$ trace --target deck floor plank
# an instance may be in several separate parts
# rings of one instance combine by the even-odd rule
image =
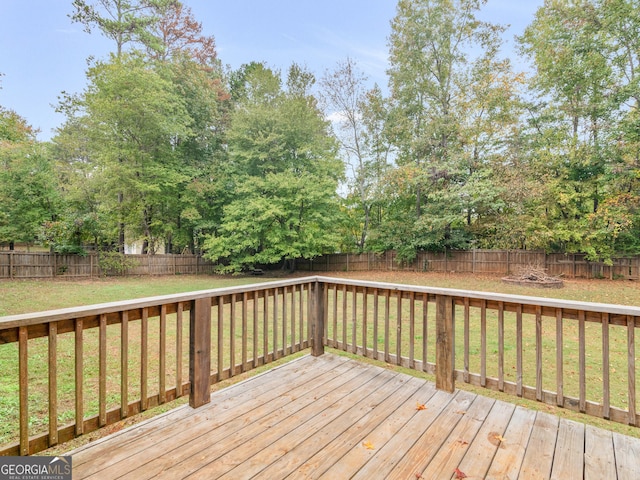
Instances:
[[[264,430],[278,431],[274,426],[285,428],[291,421],[293,415],[304,415],[319,402],[327,402],[346,394],[344,389],[350,389],[361,383],[360,376],[372,369],[362,365],[351,365],[346,372],[329,371],[314,378],[312,384],[299,384],[294,394],[281,395],[273,401],[257,405],[250,401],[238,405],[242,413],[230,424],[222,424],[214,431],[207,432],[199,437],[191,439],[186,444],[172,445],[171,451],[163,453],[161,458],[140,466],[123,477],[138,480],[150,478],[183,478],[202,467],[203,463],[210,462],[237,449],[242,449]],[[323,395],[323,388],[330,392]],[[331,379],[325,382],[326,377]],[[289,384],[290,390],[293,384]]]
[[[640,476],[640,443],[637,439],[625,436],[614,431],[613,436],[617,472],[618,480],[637,480]]]
[[[522,464],[536,417],[536,412],[518,406],[515,410],[504,434],[494,436],[495,441],[499,442],[499,447],[494,457],[488,472],[486,478],[491,479],[517,478]]]
[[[585,480],[615,479],[617,475],[615,467],[615,456],[612,432],[596,428],[587,424],[585,431],[585,467],[584,476]]]
[[[559,426],[551,478],[553,480],[564,480],[568,478],[583,478],[584,472],[584,439],[585,425],[580,423],[568,420],[561,420]]]
[[[390,371],[382,370],[377,373],[367,381],[363,382],[361,378],[355,378],[341,390],[335,390],[316,400],[305,408],[296,412],[281,421],[277,428],[267,428],[263,425],[258,425],[241,448],[236,448],[217,458],[208,458],[207,463],[187,476],[179,476],[179,478],[221,478],[238,466],[240,470],[230,474],[228,478],[251,478],[255,468],[261,468],[256,462],[251,462],[243,468],[239,466],[255,455],[271,458],[284,454],[297,443],[289,437],[292,431],[299,434],[296,438],[313,433],[347,410],[353,405],[367,397],[368,392],[372,393],[381,388],[396,375]],[[167,471],[170,475],[165,478],[176,478],[173,471]],[[282,438],[292,440],[290,444],[283,443]],[[182,474],[182,470],[174,473]]]
[[[520,473],[521,478],[527,478],[544,480],[550,478],[555,448],[559,422],[559,418],[544,412],[538,412],[535,421],[521,468]]]
[[[515,405],[506,402],[496,401],[481,428],[470,445],[466,453],[457,468],[471,478],[484,478],[489,469],[500,444],[496,439],[496,435],[503,435],[515,410]]]
[[[438,390],[428,381],[336,355],[326,354],[319,357],[306,356],[213,393],[210,403],[196,410],[184,406],[72,451],[74,480],[89,478],[147,479],[218,478],[293,479],[394,478],[453,479],[456,468],[472,478],[546,479],[551,478],[617,478],[623,480],[640,478],[640,439],[625,436],[460,390],[451,394]]]
[[[211,408],[193,409],[188,406],[184,406],[128,429],[124,430],[79,449],[74,456],[74,476],[80,475],[82,479],[97,473],[106,477],[108,468],[114,466],[121,472],[128,462],[138,467],[141,463],[137,455],[143,451],[146,458],[152,459],[156,449],[159,456],[166,452],[165,439],[171,439],[171,443],[177,444],[183,439],[190,440],[197,437],[199,432],[208,431],[223,425],[229,427],[228,423],[238,416],[236,409],[242,409],[245,402],[252,399],[257,402],[269,403],[283,395],[291,394],[291,383],[294,379],[310,381],[319,375],[313,364],[306,356],[282,372],[283,380],[265,374],[251,378],[251,388],[232,386],[216,392],[209,407],[215,407],[215,417]],[[328,362],[325,366],[327,380],[334,375],[351,368],[350,364],[342,360]]]

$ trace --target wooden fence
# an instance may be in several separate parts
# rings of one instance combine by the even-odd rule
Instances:
[[[636,376],[636,330],[640,325],[640,308],[480,292],[317,277],[311,277],[0,318],[0,356],[3,360],[0,382],[5,388],[0,400],[0,424],[4,435],[0,440],[0,455],[28,455],[110,424],[147,408],[187,394],[192,408],[209,402],[211,384],[310,347],[312,355],[322,355],[325,346],[434,375],[437,388],[451,392],[459,381],[630,425],[638,426]]]
[[[395,252],[387,252],[383,254],[335,254],[327,255],[310,260],[297,260],[298,270],[311,272],[392,270],[446,272],[507,275],[517,273],[523,268],[534,266],[544,268],[549,275],[557,275],[569,278],[581,278],[640,279],[640,256],[632,257],[618,257],[613,259],[613,265],[607,265],[602,262],[587,261],[584,254],[549,254],[538,251],[510,250],[471,250],[467,251],[448,251],[444,253],[420,252],[412,263],[399,263]]]
[[[104,274],[100,266],[99,255],[96,251],[83,256],[70,254],[64,255],[51,253],[12,251],[0,251],[0,279],[52,278],[57,277],[98,277]],[[215,264],[198,255],[151,255],[127,254],[126,259],[132,266],[126,270],[126,275],[151,275],[210,274],[214,272]]]

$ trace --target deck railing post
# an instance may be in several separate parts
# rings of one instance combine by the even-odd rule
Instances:
[[[455,361],[454,324],[454,311],[455,305],[454,298],[450,296],[438,295],[436,299],[436,389],[443,390],[449,392],[453,392],[455,388],[455,381],[454,377]]]
[[[192,408],[197,408],[210,402],[210,382],[211,360],[211,299],[210,297],[193,300],[190,312],[189,364],[190,391],[189,404]]]
[[[311,307],[311,316],[310,321],[312,344],[312,356],[319,356],[324,354],[324,341],[325,297],[325,284],[317,281],[311,284],[311,293],[310,297]]]

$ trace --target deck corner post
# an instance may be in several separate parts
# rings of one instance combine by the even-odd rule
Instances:
[[[443,390],[449,392],[453,392],[455,388],[455,354],[454,331],[454,315],[455,303],[453,297],[444,295],[438,295],[436,301],[436,389]]]
[[[189,365],[189,376],[190,384],[189,405],[193,408],[197,408],[210,402],[210,382],[211,360],[211,299],[210,297],[193,300],[190,311]]]
[[[325,307],[324,303],[325,299],[325,283],[317,281],[311,284],[310,304],[311,308],[310,329],[312,342],[312,348],[311,352],[312,356],[319,356],[324,354],[324,327]]]

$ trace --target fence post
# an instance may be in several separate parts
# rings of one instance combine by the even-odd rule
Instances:
[[[454,321],[454,311],[455,305],[453,297],[442,295],[438,295],[436,299],[436,389],[443,390],[449,392],[453,392],[455,388],[455,380],[454,376],[455,362]]]
[[[311,284],[311,296],[310,300],[311,314],[310,323],[311,321],[311,337],[313,342],[311,354],[314,356],[319,356],[324,354],[324,329],[325,307],[324,303],[325,295],[325,284],[317,281]]]
[[[189,405],[193,408],[197,408],[210,402],[210,382],[211,360],[211,297],[193,300],[191,305],[190,316],[189,361],[190,392],[189,401]]]

